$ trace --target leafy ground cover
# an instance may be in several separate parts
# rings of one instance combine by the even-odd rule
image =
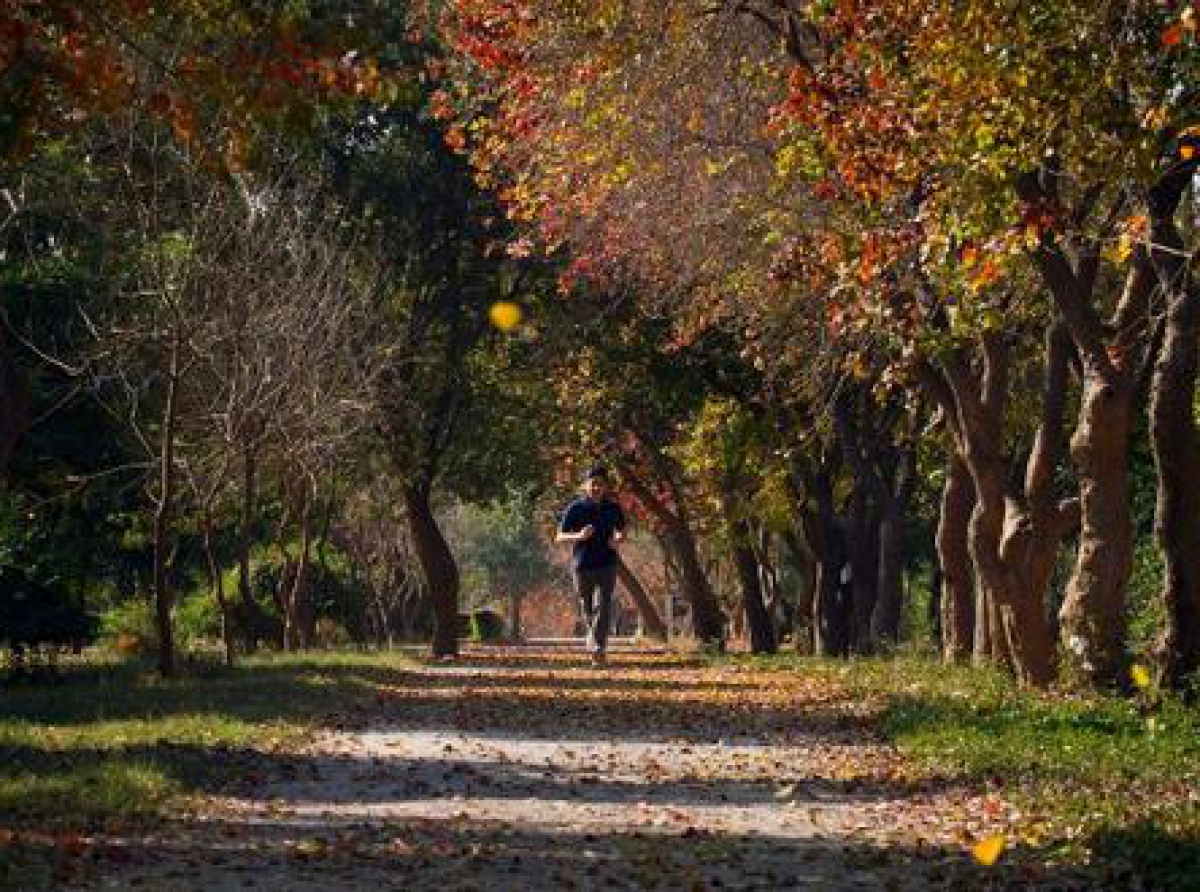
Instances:
[[[839,663],[789,656],[761,659],[738,658],[752,664],[793,671],[847,686],[860,697],[880,704],[879,729],[917,768],[932,778],[953,779],[1002,792],[1016,807],[1006,834],[1007,845],[1023,849],[1028,857],[1047,862],[1091,862],[1101,867],[1114,884],[1125,882],[1170,889],[1200,889],[1200,709],[1144,688],[1136,697],[1021,692],[1000,672],[966,667],[947,667],[925,658],[881,659]]]
[[[1180,704],[1018,693],[1000,676],[909,659],[837,663],[784,656],[768,659],[625,651],[606,668],[591,667],[575,650],[475,647],[455,665],[431,664],[405,655],[336,655],[256,659],[233,671],[203,665],[168,683],[130,665],[73,667],[55,684],[0,689],[0,888],[292,888],[604,888],[1195,889],[1198,714]]]
[[[407,662],[403,655],[314,654],[301,657],[269,656],[250,658],[235,669],[194,662],[177,678],[164,681],[139,662],[95,661],[64,666],[56,678],[10,683],[0,687],[0,884],[21,887],[46,873],[59,854],[78,848],[80,838],[101,828],[109,832],[150,823],[195,794],[218,792],[246,782],[257,753],[286,750],[306,737],[315,726],[377,687],[390,670]]]

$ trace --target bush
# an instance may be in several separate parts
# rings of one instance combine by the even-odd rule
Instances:
[[[158,635],[153,607],[149,602],[141,598],[135,598],[111,608],[102,615],[100,625],[102,639],[113,649],[126,656],[147,654],[156,651],[158,646]]]
[[[503,640],[506,634],[506,624],[504,618],[497,612],[488,608],[483,608],[471,612],[469,622],[469,636],[472,641],[481,642],[491,642]]]
[[[318,619],[315,625],[315,646],[322,649],[330,650],[346,647],[353,643],[350,635],[344,626],[332,619],[325,617]]]
[[[179,642],[191,645],[203,641],[219,641],[221,637],[221,609],[210,591],[204,590],[185,597],[175,610],[174,615],[176,637]]]
[[[0,645],[9,648],[17,658],[29,649],[38,649],[46,645],[79,649],[95,637],[96,623],[94,618],[71,600],[61,589],[39,583],[29,578],[23,571],[10,567],[2,567],[0,571]]]

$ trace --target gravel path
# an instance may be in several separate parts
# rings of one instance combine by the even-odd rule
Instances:
[[[114,843],[105,873],[84,878],[83,887],[179,890],[270,889],[522,890],[545,889],[885,889],[1066,887],[1047,878],[985,872],[968,858],[968,843],[1013,818],[1010,807],[995,796],[914,777],[898,754],[872,736],[870,708],[794,674],[714,668],[666,654],[617,653],[608,667],[593,669],[568,650],[490,650],[474,652],[458,664],[421,667],[394,674],[383,691],[323,732],[302,752],[264,756],[243,796],[207,800],[153,834]],[[234,770],[216,760],[213,771]]]

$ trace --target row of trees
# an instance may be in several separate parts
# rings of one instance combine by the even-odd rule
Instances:
[[[428,75],[440,48],[411,29],[407,9],[344,2],[301,11],[292,4],[217,4],[203,1],[164,8],[133,2],[90,12],[55,3],[6,4],[0,12],[6,89],[26,91],[5,105],[12,134],[3,158],[4,428],[3,563],[93,610],[144,601],[152,606],[159,669],[173,672],[180,593],[202,588],[219,608],[226,659],[266,644],[295,649],[314,645],[320,617],[335,618],[356,638],[388,642],[433,632],[438,653],[457,651],[458,571],[439,523],[438,505],[456,498],[483,503],[540,479],[523,385],[512,373],[515,343],[488,324],[488,307],[519,292],[533,302],[543,277],[494,247],[508,238],[507,224],[427,111]]]
[[[1,10],[7,102],[2,273],[6,289],[0,437],[7,480],[0,543],[6,562],[93,605],[148,595],[154,601],[162,670],[171,672],[177,592],[199,579],[220,607],[227,656],[262,643],[308,647],[323,610],[377,641],[430,633],[437,656],[457,653],[463,562],[547,571],[525,524],[473,556],[450,503],[483,505],[514,492],[544,527],[585,464],[600,457],[617,467],[630,510],[662,554],[663,587],[684,596],[696,638],[718,644],[743,626],[755,651],[772,651],[789,631],[799,646],[838,656],[890,648],[911,632],[916,577],[930,576],[945,657],[1005,664],[1026,684],[1045,685],[1061,670],[1096,684],[1120,683],[1151,618],[1164,682],[1179,686],[1200,665],[1200,597],[1196,574],[1195,290],[1196,14],[1191,6],[1155,3],[875,3],[468,0],[414,6],[243,4],[236,12],[200,0],[167,10],[132,1],[93,15],[57,3],[9,4]],[[352,617],[321,594],[338,574],[357,593]],[[1131,616],[1131,584],[1161,586],[1150,607]],[[662,628],[654,591],[637,595],[647,628]]]
[[[936,542],[945,656],[1006,664],[1025,685],[1047,685],[1061,669],[1092,684],[1121,684],[1127,677],[1130,578],[1139,544],[1131,477],[1153,461],[1154,531],[1162,568],[1156,658],[1164,683],[1180,687],[1200,667],[1199,446],[1195,412],[1200,300],[1195,275],[1199,146],[1197,13],[1192,3],[974,2],[605,2],[583,5],[537,0],[457,0],[434,15],[457,53],[436,104],[483,186],[496,190],[521,230],[509,253],[547,255],[566,263],[561,286],[593,295],[569,300],[605,333],[571,360],[592,387],[563,387],[562,403],[595,425],[576,440],[616,450],[626,482],[671,549],[701,639],[720,637],[720,610],[696,542],[724,537],[760,648],[771,646],[764,592],[768,532],[793,551],[795,566],[815,566],[811,640],[820,652],[868,652],[897,638],[908,517],[935,465],[943,482]]]

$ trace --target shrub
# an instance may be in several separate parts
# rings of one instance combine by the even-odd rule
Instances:
[[[100,625],[102,639],[112,648],[124,655],[141,655],[154,652],[158,646],[158,635],[153,607],[146,599],[135,598],[112,607],[102,615]]]
[[[489,608],[484,608],[473,611],[470,615],[469,626],[469,637],[475,642],[490,642],[504,639],[506,632],[506,624],[504,618],[497,612]]]

